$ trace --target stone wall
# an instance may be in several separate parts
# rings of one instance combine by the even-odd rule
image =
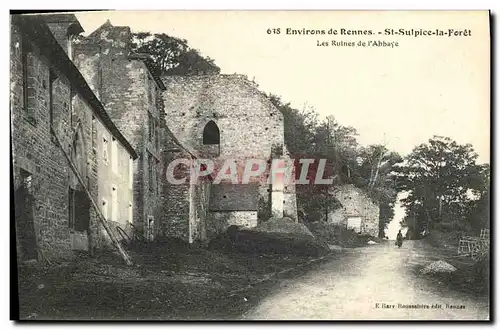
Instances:
[[[84,31],[77,19],[75,15],[71,14],[47,14],[42,16],[52,34],[55,39],[66,53],[71,60],[72,58],[72,49],[74,37]]]
[[[56,60],[41,55],[38,43],[21,34],[16,25],[12,25],[11,36],[11,91],[10,96],[13,168],[16,192],[26,175],[30,176],[30,192],[33,198],[32,205],[32,229],[38,247],[44,256],[53,260],[73,257],[73,249],[86,249],[102,246],[96,212],[92,207],[88,208],[90,226],[88,231],[76,231],[69,225],[69,192],[71,188],[82,190],[64,155],[51,132],[51,126],[67,154],[72,157],[94,200],[98,200],[99,183],[98,158],[93,146],[93,110],[80,94],[75,92],[76,88],[65,73],[59,71]],[[23,67],[22,45],[24,40],[27,47],[26,67]],[[111,133],[102,125],[94,128],[99,132]],[[19,232],[19,223],[15,223],[17,238],[26,234]],[[74,152],[73,141],[78,141],[78,152]],[[17,204],[16,211],[23,209],[23,205]],[[23,85],[23,73],[27,78]],[[21,260],[26,256],[20,255]],[[26,99],[23,92],[27,93]]]
[[[108,220],[113,221],[125,229],[128,227],[128,223],[133,223],[133,212],[131,219],[129,210],[133,207],[133,201],[132,186],[130,182],[130,166],[133,167],[134,163],[131,157],[128,153],[105,129],[103,125],[99,120],[94,118],[95,140],[95,148],[93,152],[98,157],[98,202],[101,208],[107,208],[106,214]],[[116,166],[113,164],[112,149],[115,142],[117,150]],[[117,199],[116,204],[116,210],[113,209],[113,195],[116,194]],[[107,161],[105,159],[105,145],[104,141],[106,141],[107,147],[106,155]],[[114,214],[115,210],[118,214]]]
[[[147,220],[153,218],[155,222],[154,235],[174,236],[190,241],[201,238],[205,235],[202,222],[208,203],[206,199],[206,189],[192,189],[188,183],[184,185],[174,185],[166,181],[166,168],[171,161],[177,158],[192,159],[196,157],[181,145],[170,131],[165,120],[164,105],[160,86],[143,60],[137,59],[141,56],[130,55],[131,33],[129,27],[115,27],[108,21],[92,33],[75,48],[75,61],[90,85],[97,89],[101,100],[106,106],[111,117],[119,129],[137,150],[139,157],[134,169],[134,212],[135,226],[147,230]],[[149,172],[150,163],[152,163],[154,175],[151,182]]]
[[[283,116],[256,87],[254,84],[241,75],[208,75],[206,76],[166,76],[162,77],[167,90],[163,92],[167,125],[182,144],[197,149],[201,149],[203,145],[203,128],[212,119],[220,129],[220,158],[253,158],[268,159],[271,154],[271,150],[274,145],[284,145]]]
[[[204,76],[162,76],[166,89],[163,93],[166,125],[170,128],[174,136],[185,146],[197,150],[202,157],[213,159],[219,164],[223,164],[226,159],[236,159],[238,166],[239,178],[241,181],[241,174],[245,160],[253,158],[267,161],[274,157],[276,148],[282,151],[278,157],[283,156],[284,142],[284,129],[283,116],[269,101],[265,95],[258,90],[257,85],[240,75],[208,75]],[[217,152],[215,156],[212,149],[206,150],[212,145],[203,145],[203,133],[205,126],[211,121],[215,122],[220,132],[220,143],[217,147]],[[234,200],[244,201],[242,196],[236,195],[226,199],[226,203],[219,203],[217,211],[226,212],[243,211],[235,217],[240,219],[243,214],[249,215],[248,211],[252,211],[250,219],[240,221],[246,223],[254,223],[253,210],[249,210],[242,202],[242,208],[238,209],[234,207]],[[293,186],[287,188],[287,193],[282,192],[283,198],[279,199],[280,205],[279,209],[296,219],[295,191]],[[259,198],[267,202],[271,202],[271,190],[267,181],[268,177],[264,175],[259,182]],[[216,216],[217,220],[223,216]],[[214,193],[219,190],[214,188]]]
[[[197,184],[191,185],[192,207],[190,220],[191,222],[191,241],[206,241],[208,237],[207,234],[207,225],[209,213],[209,207],[208,209],[211,186],[211,182],[208,180],[200,180]]]
[[[179,166],[175,172],[176,179],[186,178],[185,184],[173,184],[167,181],[167,168],[170,163],[177,159],[185,159],[190,160],[194,157],[175,141],[170,133],[167,133],[169,129],[165,129],[163,136],[162,163],[161,182],[162,190],[160,203],[162,207],[162,213],[159,223],[159,235],[178,237],[188,242],[190,238],[189,223],[191,217],[190,213],[192,208],[190,200],[191,197],[189,175],[189,168],[184,166]]]
[[[297,212],[297,201],[296,196],[295,187],[296,186],[292,185],[290,186],[285,188],[284,194],[283,205],[284,203],[283,212],[283,216],[288,217],[289,217],[297,222],[298,221]]]
[[[89,84],[96,90],[108,113],[118,128],[136,150],[139,156],[138,160],[134,164],[133,204],[134,224],[136,228],[145,232],[149,230],[148,219],[154,219],[155,226],[151,230],[157,233],[162,230],[159,225],[163,210],[161,193],[164,189],[161,178],[163,165],[162,160],[163,135],[162,126],[163,107],[160,88],[155,82],[145,63],[141,60],[129,58],[131,35],[130,28],[113,26],[108,21],[82,41],[74,50],[75,63]],[[151,165],[153,176],[148,174]]]
[[[101,60],[101,48],[97,43],[96,45],[90,44],[78,44],[78,43],[73,46],[73,61],[76,67],[77,67],[89,86],[97,97],[100,99],[100,93],[102,80],[101,79],[100,58]]]
[[[352,185],[343,185],[332,190],[332,194],[342,205],[342,207],[333,211],[328,213],[328,221],[329,223],[347,226],[347,220],[349,216],[357,217],[361,217],[361,233],[371,235],[377,237],[379,229],[379,207],[360,189]]]
[[[30,42],[25,41],[32,48],[27,57],[27,67],[25,71],[28,80],[27,91],[23,91],[22,35],[13,24],[11,32],[11,76],[11,93],[10,97],[12,136],[13,169],[15,190],[21,183],[21,171],[29,172],[32,176],[31,183],[33,198],[33,229],[39,249],[49,258],[64,258],[72,255],[67,213],[68,189],[68,179],[69,171],[62,154],[51,138],[49,115],[49,103],[50,99],[48,86],[50,65],[47,60],[39,56],[39,49]],[[59,100],[64,98],[64,90],[60,89],[55,98]],[[24,92],[28,93],[27,104],[24,104],[23,96]],[[69,134],[65,134],[62,139],[69,141]],[[18,241],[22,233],[17,234]]]

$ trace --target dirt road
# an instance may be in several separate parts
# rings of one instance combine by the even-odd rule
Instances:
[[[272,292],[254,308],[243,315],[243,319],[270,320],[276,319],[285,320],[485,320],[489,319],[488,301],[450,290],[429,283],[423,276],[415,273],[415,266],[422,266],[431,261],[429,251],[421,248],[422,241],[406,241],[400,250],[388,241],[383,244],[354,249],[350,250],[345,258],[324,263],[313,271],[299,278],[281,281],[279,288]]]

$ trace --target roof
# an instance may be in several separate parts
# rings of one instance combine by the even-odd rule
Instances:
[[[258,211],[259,195],[259,185],[255,184],[243,184],[222,183],[218,184],[214,184],[211,186],[209,206],[209,210],[213,212],[249,211]]]
[[[97,38],[100,31],[113,26],[108,18],[105,23],[104,23],[91,33],[86,37],[89,39],[93,39]]]
[[[85,31],[84,30],[80,23],[74,14],[44,14],[39,17],[43,18],[46,23],[68,23],[72,26],[71,33],[76,35],[81,33]]]
[[[135,160],[138,156],[135,150],[115,125],[105,110],[102,104],[88,85],[86,81],[72,61],[68,57],[55,38],[46,24],[44,19],[38,15],[11,15],[11,22],[19,27],[23,34],[34,43],[39,45],[40,51],[51,63],[55,67],[60,71],[66,75],[76,90],[91,107],[96,115],[117,140],[121,143]]]

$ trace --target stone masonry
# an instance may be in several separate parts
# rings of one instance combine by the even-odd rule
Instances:
[[[203,76],[162,76],[166,89],[163,93],[166,125],[170,128],[173,134],[183,145],[196,151],[203,158],[210,158],[220,165],[227,159],[236,159],[239,174],[246,160],[253,158],[268,161],[277,158],[288,159],[284,145],[284,129],[283,116],[271,103],[263,93],[259,91],[256,84],[239,75],[207,75]],[[257,215],[264,207],[274,212],[277,217],[285,215],[297,218],[294,184],[279,188],[268,185],[267,176],[263,176],[256,184],[238,188],[238,194],[234,190],[234,183],[212,184],[210,198],[213,199],[222,196],[222,200],[216,203],[210,202],[210,228],[217,232],[232,224],[254,227],[258,223]],[[220,139],[216,145],[204,143],[204,134],[206,127],[212,123],[216,125]],[[249,204],[247,196],[254,195],[253,202]]]
[[[15,227],[20,241],[37,240],[37,246],[46,256],[69,257],[74,250],[90,250],[108,244],[107,234],[98,226],[95,210],[82,198],[84,190],[71,172],[51,133],[51,125],[86,182],[87,187],[106,219],[129,233],[133,228],[151,239],[158,235],[178,237],[189,242],[208,239],[233,224],[251,227],[256,226],[261,214],[297,218],[294,184],[269,185],[267,173],[250,185],[234,184],[227,180],[213,185],[214,176],[179,185],[166,182],[166,171],[172,161],[182,159],[191,161],[189,166],[176,169],[176,175],[188,176],[197,159],[211,158],[219,165],[228,158],[237,159],[239,174],[246,159],[253,158],[266,161],[269,167],[273,159],[289,160],[284,141],[283,116],[258,89],[256,84],[239,75],[181,76],[159,77],[151,69],[149,56],[131,52],[132,34],[129,27],[114,26],[108,21],[87,37],[79,36],[83,30],[74,15],[63,14],[19,19],[13,26],[11,48],[11,100],[14,177],[17,186],[28,187],[33,196],[32,224]],[[217,137],[217,143],[205,143],[205,131],[210,124]],[[88,213],[88,229],[72,222]],[[29,45],[28,56],[23,55],[23,34]],[[20,254],[29,253],[22,243],[18,247]]]
[[[361,233],[371,235],[377,238],[379,230],[379,206],[372,201],[362,190],[351,184],[337,187],[330,193],[340,202],[342,207],[328,214],[328,222],[334,224],[345,226],[347,226],[348,218],[351,217],[357,217],[361,218]]]
[[[90,205],[87,195],[71,169],[57,141],[61,142],[63,149],[71,158],[84,180],[93,200],[99,200],[100,161],[96,149],[95,134],[106,134],[115,140],[120,157],[136,158],[135,152],[111,121],[81,75],[71,62],[62,46],[68,44],[59,45],[44,21],[34,17],[16,17],[12,19],[11,42],[11,76],[10,95],[13,167],[16,210],[16,233],[19,260],[46,258],[51,259],[71,258],[74,250],[91,250],[102,245],[103,241],[95,210]],[[131,196],[126,194],[122,196],[118,195],[118,203],[128,203]],[[128,177],[126,168],[121,168],[123,176]]]
[[[166,168],[171,161],[178,158],[194,160],[197,156],[193,150],[187,150],[176,138],[166,124],[163,100],[161,94],[165,89],[163,82],[155,75],[148,64],[149,56],[131,52],[132,35],[129,27],[114,26],[108,21],[85,38],[80,38],[79,43],[74,48],[74,61],[96,94],[105,105],[112,119],[138,152],[139,158],[133,171],[134,219],[135,228],[147,233],[148,237],[163,236],[175,236],[190,242],[207,237],[204,222],[207,213],[208,197],[207,192],[209,188],[206,183],[198,186],[182,185],[173,185],[166,181]]]
[[[134,56],[130,52],[131,32],[129,27],[115,27],[108,21],[92,33],[86,38],[82,38],[74,49],[74,61],[86,79],[104,104],[113,121],[139,154],[139,158],[133,170],[134,210],[134,225],[138,230],[153,236],[158,232],[158,223],[162,215],[161,192],[164,188],[161,184],[162,167],[163,131],[162,127],[163,117],[163,106],[160,95],[164,87],[160,80],[155,77],[142,57]]]

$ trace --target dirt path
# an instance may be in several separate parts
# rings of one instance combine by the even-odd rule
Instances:
[[[326,262],[303,277],[282,281],[278,289],[272,292],[254,308],[242,316],[246,319],[327,320],[485,320],[489,318],[488,301],[475,299],[464,294],[433,285],[414,272],[415,265],[424,265],[432,260],[431,251],[421,248],[422,241],[406,241],[401,250],[389,243],[350,250],[345,258]],[[409,308],[400,305],[429,305],[428,309],[415,307]],[[451,309],[446,304],[457,306],[463,309]]]

